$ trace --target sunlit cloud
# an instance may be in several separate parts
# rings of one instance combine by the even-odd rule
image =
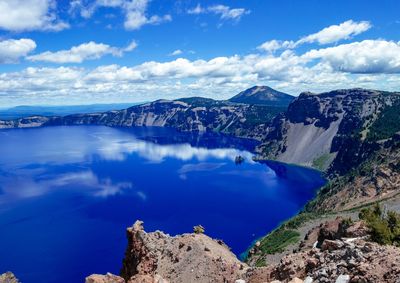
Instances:
[[[54,0],[0,0],[0,29],[17,32],[38,30],[49,31],[58,31],[69,28],[69,24],[57,18],[57,2]]]
[[[122,57],[124,52],[128,52],[132,51],[137,47],[137,43],[133,41],[126,47],[123,48],[113,47],[107,44],[90,41],[90,42],[80,44],[80,45],[71,47],[70,49],[66,50],[55,51],[55,52],[48,51],[38,54],[32,55],[27,57],[26,59],[34,62],[39,61],[57,63],[82,63],[83,61],[90,60],[98,59],[106,55],[110,55],[118,57]]]

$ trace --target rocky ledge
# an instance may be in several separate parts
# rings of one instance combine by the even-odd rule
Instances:
[[[172,237],[159,231],[148,233],[144,231],[142,222],[138,221],[132,227],[127,229],[128,245],[120,276],[110,274],[104,275],[92,275],[86,278],[86,283],[139,283],[198,282],[202,283],[215,282],[253,283],[270,282],[299,283],[336,282],[340,283],[355,282],[397,282],[400,278],[400,248],[392,246],[384,246],[368,241],[367,227],[360,221],[352,223],[340,218],[320,225],[309,232],[298,250],[284,257],[278,264],[265,267],[253,267],[239,261],[236,257],[222,241],[214,240],[201,233],[185,234]]]

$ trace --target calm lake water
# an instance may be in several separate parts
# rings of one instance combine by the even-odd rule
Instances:
[[[294,214],[310,199],[324,182],[318,172],[300,167],[277,164],[263,164],[251,161],[253,142],[214,135],[181,134],[169,129],[154,128],[121,129],[92,126],[75,126],[6,130],[0,131],[0,272],[13,271],[23,283],[38,282],[84,282],[85,277],[93,273],[119,273],[126,245],[125,229],[139,219],[143,220],[147,231],[162,230],[172,235],[192,231],[193,225],[202,224],[210,236],[224,240],[236,254],[242,253],[252,241],[263,235]],[[246,158],[244,163],[236,166],[234,159],[238,154]]]

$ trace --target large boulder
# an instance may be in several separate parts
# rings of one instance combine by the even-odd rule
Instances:
[[[125,255],[121,275],[126,281],[130,280],[134,280],[140,276],[145,277],[152,277],[159,276],[164,280],[176,283],[197,282],[234,282],[239,279],[243,279],[249,267],[240,261],[236,257],[223,242],[214,240],[203,234],[185,234],[172,237],[159,231],[148,233],[144,231],[142,222],[137,221],[133,226],[127,229],[128,246]]]

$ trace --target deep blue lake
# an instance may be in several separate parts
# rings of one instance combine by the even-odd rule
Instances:
[[[123,129],[94,126],[72,126],[6,130],[0,131],[0,273],[12,270],[23,283],[38,282],[84,282],[84,278],[93,273],[119,273],[126,245],[125,229],[139,219],[143,220],[146,231],[161,230],[173,235],[178,233],[191,232],[194,225],[202,224],[211,237],[223,239],[238,256],[256,239],[276,227],[279,223],[297,213],[325,182],[318,172],[305,168],[274,163],[259,163],[251,160],[254,142],[209,134],[185,134],[162,128],[145,128]],[[246,159],[242,164],[235,164],[235,158],[239,154]]]

